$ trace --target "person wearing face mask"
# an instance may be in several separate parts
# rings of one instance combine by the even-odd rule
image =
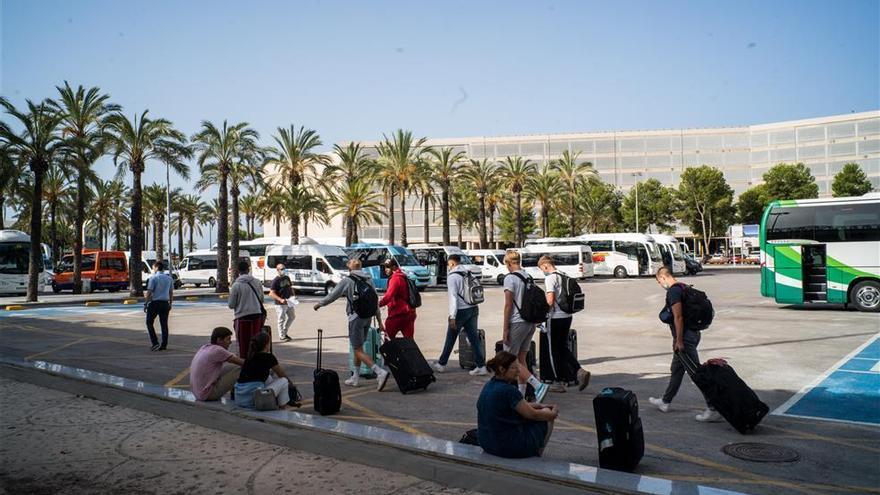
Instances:
[[[699,331],[688,329],[686,325],[683,310],[683,303],[685,286],[677,281],[669,268],[664,266],[657,271],[656,276],[659,285],[666,290],[665,306],[660,314],[660,318],[663,323],[669,324],[673,339],[673,357],[671,365],[671,375],[666,391],[661,398],[650,397],[649,402],[662,412],[668,412],[671,403],[680,388],[686,369],[679,354],[684,354],[693,363],[700,363],[697,347],[700,343],[701,335]],[[695,417],[696,421],[709,422],[721,421],[721,415],[707,403],[707,409]]]
[[[277,275],[272,281],[269,295],[274,301],[274,303],[277,320],[278,339],[283,342],[288,342],[292,340],[288,335],[288,331],[295,318],[295,314],[294,307],[288,303],[294,296],[291,279],[284,272],[286,266],[282,263],[278,263],[276,267]]]

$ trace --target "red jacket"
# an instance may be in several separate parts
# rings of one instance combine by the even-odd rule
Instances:
[[[408,305],[409,294],[409,290],[405,274],[400,269],[396,269],[392,274],[388,282],[387,290],[379,302],[380,307],[388,306],[388,316],[391,317],[397,315],[409,314],[415,310]]]

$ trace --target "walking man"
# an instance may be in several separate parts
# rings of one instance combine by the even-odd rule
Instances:
[[[173,278],[165,272],[165,261],[154,261],[152,268],[152,274],[148,280],[145,297],[146,311],[146,326],[152,345],[151,351],[162,351],[166,349],[169,335],[168,320],[173,298]],[[153,323],[158,315],[161,328],[161,343],[157,338]]]
[[[388,338],[395,338],[399,332],[405,337],[414,338],[414,323],[416,319],[416,310],[409,305],[409,285],[407,281],[407,276],[400,268],[397,261],[393,258],[388,258],[382,266],[389,278],[387,289],[379,303],[380,307],[388,306],[388,316],[385,322]]]
[[[534,386],[536,402],[542,402],[549,389],[548,385],[542,383],[529,371],[526,360],[536,327],[534,323],[527,322],[521,317],[520,312],[526,285],[529,275],[521,268],[521,258],[520,253],[514,250],[508,250],[505,255],[504,262],[509,272],[503,283],[505,300],[503,314],[503,339],[505,350],[517,356],[518,364],[518,384],[520,393],[525,397],[527,384]]]
[[[673,339],[673,357],[671,365],[671,376],[666,390],[662,398],[649,397],[649,402],[663,412],[668,412],[671,403],[680,388],[686,369],[681,360],[682,353],[695,365],[699,365],[700,361],[697,348],[700,342],[701,335],[699,331],[688,329],[684,318],[683,305],[685,286],[675,279],[669,267],[664,266],[657,271],[656,278],[658,282],[666,291],[665,306],[659,315],[662,322],[669,324]],[[720,421],[723,417],[707,403],[707,409],[695,417],[696,421],[709,422]]]
[[[470,275],[467,269],[461,265],[461,257],[457,254],[452,254],[447,257],[447,287],[449,304],[449,319],[445,344],[438,362],[432,363],[432,368],[438,372],[444,372],[450,355],[460,332],[464,331],[473,351],[476,367],[468,373],[473,376],[482,376],[488,373],[485,364],[485,350],[481,345],[478,333],[478,325],[479,307],[466,302],[463,295],[464,277]]]
[[[249,344],[252,338],[261,331],[265,322],[266,312],[263,303],[262,285],[256,278],[250,275],[250,262],[242,259],[238,264],[238,269],[240,274],[231,287],[228,300],[228,307],[234,310],[234,328],[238,344],[239,356],[242,360],[247,358]]]
[[[288,335],[288,331],[295,318],[295,313],[294,306],[288,303],[293,300],[294,292],[292,286],[292,282],[288,276],[284,273],[285,267],[284,263],[278,263],[276,267],[277,275],[272,281],[269,296],[274,300],[274,304],[277,320],[277,327],[279,340],[283,342],[288,342],[292,340]]]
[[[342,279],[333,291],[314,305],[314,310],[318,311],[321,307],[326,306],[343,296],[347,299],[346,312],[348,319],[348,331],[349,341],[354,353],[354,369],[358,370],[362,362],[370,367],[377,376],[377,390],[382,392],[389,377],[389,372],[375,364],[369,356],[364,352],[363,348],[370,324],[373,317],[377,319],[379,330],[384,331],[374,284],[369,274],[361,270],[362,266],[361,261],[356,259],[350,259],[347,265],[350,271],[350,275]],[[344,383],[349,386],[355,387],[359,386],[360,373],[355,372]]]

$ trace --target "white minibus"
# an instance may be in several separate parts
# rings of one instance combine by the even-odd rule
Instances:
[[[217,252],[213,250],[196,250],[187,254],[179,264],[178,273],[180,284],[192,284],[199,288],[203,283],[213,288],[216,284],[217,276]],[[239,253],[240,259],[250,262],[250,255],[248,251],[241,250]],[[230,284],[235,281],[229,280]],[[231,259],[230,261],[230,272],[231,270]]]
[[[349,257],[343,249],[337,246],[322,245],[313,243],[294,245],[275,245],[267,248],[265,254],[265,266],[264,285],[270,285],[277,272],[275,267],[280,263],[285,265],[285,274],[291,278],[294,289],[313,292],[322,291],[326,296],[345,277],[349,275],[347,264]]]
[[[30,255],[30,235],[21,231],[8,229],[0,231],[0,293],[15,294],[26,294],[27,290]],[[42,293],[46,284],[46,273],[45,266],[41,264],[37,290]]]
[[[290,237],[262,237],[250,240],[240,240],[239,245],[240,251],[248,251],[251,262],[251,274],[265,285],[268,284],[264,276],[268,276],[270,282],[274,276],[275,271],[274,267],[268,267],[266,263],[266,250],[272,246],[281,245],[290,245]],[[300,243],[304,243],[308,238],[303,236]],[[211,248],[217,250],[217,243]]]
[[[538,262],[541,256],[549,255],[554,258],[557,269],[572,278],[583,279],[594,276],[594,271],[592,258],[593,254],[590,247],[582,244],[556,245],[549,245],[533,244],[516,250],[521,254],[521,263],[524,270],[535,280],[543,280],[545,275],[538,266]]]
[[[475,265],[481,269],[481,283],[485,284],[493,281],[501,285],[508,271],[503,261],[505,253],[503,250],[479,249],[465,251]]]
[[[447,256],[454,254],[461,256],[461,263],[476,279],[481,279],[482,275],[481,269],[475,265],[468,255],[463,250],[456,246],[442,246],[431,244],[412,244],[407,247],[413,254],[419,263],[428,269],[431,274],[433,285],[445,285],[447,276]]]
[[[672,270],[675,275],[682,275],[687,272],[686,265],[679,242],[674,236],[663,234],[649,234],[658,246],[663,256],[664,265],[668,266]]]

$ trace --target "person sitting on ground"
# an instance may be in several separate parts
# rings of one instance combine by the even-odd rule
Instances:
[[[232,338],[232,331],[225,327],[217,327],[213,329],[209,344],[202,345],[193,358],[190,367],[190,378],[191,390],[197,399],[203,401],[217,401],[233,388],[240,372],[240,367],[245,361],[228,351]],[[230,363],[237,367],[230,367],[223,373],[224,363]]]
[[[397,261],[393,258],[387,258],[383,264],[384,273],[389,277],[387,289],[379,302],[379,307],[388,307],[388,315],[384,322],[388,338],[395,338],[398,333],[402,333],[403,337],[414,338],[414,323],[416,319],[416,310],[409,303],[409,287],[406,274],[401,270]]]
[[[487,369],[495,374],[485,385],[477,401],[478,421],[478,430],[477,437],[480,445],[486,453],[507,458],[522,458],[542,455],[551,435],[554,422],[558,418],[559,411],[556,405],[529,403],[525,401],[517,386],[520,364],[516,355],[502,350],[487,362]]]
[[[242,366],[241,372],[235,387],[235,404],[240,407],[254,408],[254,392],[261,389],[268,388],[274,391],[279,408],[284,410],[299,405],[290,403],[289,387],[292,382],[288,377],[276,358],[271,352],[271,335],[267,333],[260,333],[252,337],[249,347],[249,355]]]

